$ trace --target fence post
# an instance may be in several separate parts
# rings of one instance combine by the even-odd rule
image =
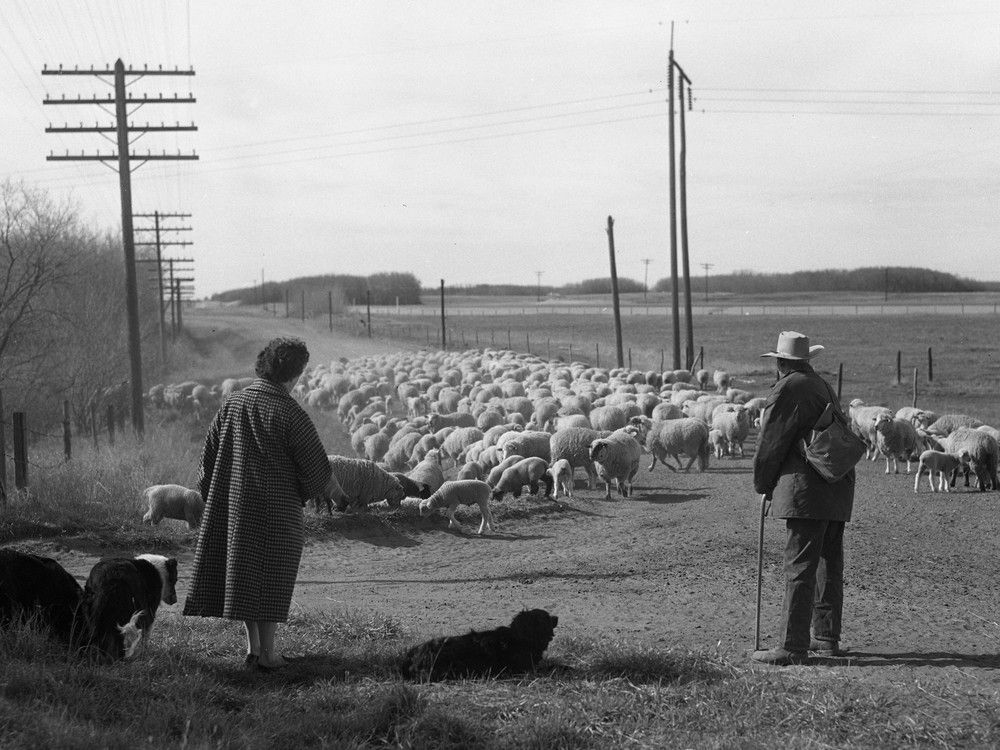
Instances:
[[[90,403],[90,421],[94,450],[97,451],[99,447],[98,436],[98,425],[96,407],[95,403]]]
[[[546,351],[546,358],[550,360],[551,360],[551,342],[550,338],[547,338]]]
[[[600,368],[600,355],[599,342],[595,342],[596,362],[596,366]]]
[[[2,391],[0,391],[0,504],[6,508],[7,499],[6,486],[7,486],[6,457],[5,432],[5,419],[3,407]]]
[[[897,350],[896,365],[896,381],[895,381],[897,385],[901,384],[901,350]]]
[[[64,400],[63,405],[63,433],[64,453],[66,461],[70,461],[72,457],[71,434],[70,409],[69,400]]]
[[[568,359],[570,363],[573,361],[572,354],[572,343],[571,341],[568,347]]]
[[[665,353],[664,349],[661,348],[660,367],[660,372],[662,373],[664,369],[665,361]]]
[[[843,377],[843,364],[842,362],[838,365],[837,388],[837,396],[839,402],[841,400]]]
[[[478,329],[476,329],[474,333],[475,339],[475,344],[478,349],[479,346],[479,342]]]
[[[918,371],[916,367],[913,368],[912,393],[912,407],[916,408],[917,404],[918,390],[917,379],[918,375]]]
[[[509,326],[507,330],[508,350],[512,349],[511,336],[511,330]]]
[[[928,365],[928,381],[931,382],[933,381],[933,365],[932,348],[928,347],[927,353]]]
[[[528,354],[532,353],[531,352],[530,347],[530,332],[526,330],[526,349]]]
[[[699,369],[705,369],[704,350],[704,346],[701,346],[699,352]]]
[[[628,347],[628,369],[632,371],[632,352],[631,347]]]
[[[19,491],[27,486],[28,479],[27,468],[27,448],[25,414],[21,412],[13,412],[12,417],[14,470],[15,474],[15,486]]]
[[[113,405],[109,405],[107,408],[107,421],[109,445],[113,447],[115,439],[115,423],[114,425],[115,411]]]

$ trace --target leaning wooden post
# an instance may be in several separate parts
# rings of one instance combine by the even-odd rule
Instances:
[[[664,369],[665,363],[665,353],[664,349],[661,349],[660,366],[660,372],[662,373]]]
[[[927,353],[928,365],[928,381],[931,382],[933,381],[933,365],[932,348],[928,347]]]
[[[115,417],[115,413],[113,405],[109,405],[107,408],[107,421],[109,445],[113,447],[115,440],[115,426],[114,421]]]
[[[913,368],[912,393],[912,407],[916,408],[917,404],[918,390],[917,381],[918,371],[916,367]]]
[[[837,388],[837,395],[838,401],[840,401],[842,392],[843,376],[843,364],[842,362],[838,365]]]
[[[572,353],[572,342],[571,342],[568,347],[568,358],[569,362],[573,362]]]
[[[705,366],[704,361],[704,346],[701,345],[699,355],[699,367],[703,370]]]
[[[624,366],[620,304],[613,230],[613,218],[608,215],[606,232],[608,236],[610,263],[610,275],[612,290],[612,298],[617,360],[617,366],[620,368]]]
[[[63,405],[63,439],[65,460],[69,461],[72,457],[71,434],[70,405],[68,400],[64,400]]]
[[[27,486],[28,479],[27,464],[27,450],[25,414],[21,412],[13,412],[12,417],[14,470],[15,474],[15,486],[19,491]]]
[[[897,350],[896,365],[896,381],[895,381],[897,385],[901,384],[901,350]]]

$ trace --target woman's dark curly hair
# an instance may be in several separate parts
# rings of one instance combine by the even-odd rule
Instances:
[[[256,373],[259,377],[274,383],[284,383],[301,375],[309,359],[309,353],[304,342],[300,339],[292,337],[286,338],[279,337],[271,340],[264,349],[258,354],[255,367]]]

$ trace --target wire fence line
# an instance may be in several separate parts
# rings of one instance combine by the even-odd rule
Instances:
[[[1000,315],[1000,303],[952,304],[853,304],[785,305],[768,304],[718,305],[697,305],[692,307],[692,315],[776,316],[869,316],[873,315],[886,316],[917,314],[964,315]],[[541,303],[533,305],[500,305],[492,306],[450,305],[446,303],[445,310],[449,316],[482,317],[545,315],[610,315],[613,311],[612,305],[582,305]],[[440,317],[440,306],[430,305],[389,305],[371,306],[372,315],[423,318]],[[630,317],[672,315],[672,307],[661,305],[632,305],[621,307],[621,315]],[[369,310],[365,305],[347,307],[349,314],[364,315]]]

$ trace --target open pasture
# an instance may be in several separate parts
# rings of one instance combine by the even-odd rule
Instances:
[[[296,591],[295,617],[280,634],[284,651],[307,657],[284,677],[253,679],[238,670],[239,629],[230,624],[180,618],[177,608],[161,608],[149,656],[111,669],[67,663],[64,655],[3,637],[0,682],[5,686],[0,725],[5,746],[94,744],[123,747],[140,736],[154,746],[262,746],[558,747],[989,746],[1000,742],[995,710],[1000,692],[1000,605],[993,582],[999,549],[998,492],[913,493],[913,475],[885,475],[882,461],[859,466],[855,518],[847,528],[844,642],[852,656],[783,670],[751,664],[758,505],[750,482],[752,443],[745,458],[713,458],[708,472],[683,474],[641,468],[633,497],[605,502],[602,489],[588,491],[580,475],[571,500],[507,499],[495,506],[497,532],[483,537],[448,531],[443,516],[420,517],[409,501],[398,511],[327,517],[308,512],[308,539]],[[706,318],[694,328],[709,367],[725,366],[741,380],[736,385],[764,394],[773,376],[757,355],[770,348],[782,327],[803,330],[828,349],[815,364],[828,375],[845,362],[844,399],[859,397],[897,407],[910,404],[907,359],[935,350],[935,383],[920,382],[920,404],[941,411],[963,411],[998,424],[996,353],[991,318],[888,320]],[[393,673],[392,660],[403,647],[430,636],[499,625],[523,607],[543,607],[559,617],[549,663],[562,666],[533,679],[406,685]],[[188,316],[196,339],[216,330],[210,349],[248,351],[280,331],[304,336],[316,362],[400,348],[396,343],[331,334],[317,322],[232,317],[223,337],[219,317]],[[139,529],[141,511],[123,484],[165,481],[172,467],[181,479],[191,476],[193,425],[162,424],[168,437],[154,445],[157,476],[141,476],[143,448],[121,442],[121,471],[100,475],[102,490],[87,494],[88,502],[105,505],[122,530]],[[108,527],[88,534],[80,512],[76,534],[21,543],[58,559],[80,576],[107,547]],[[780,555],[784,525],[769,519],[765,532],[764,643],[775,644],[781,597]],[[179,598],[184,600],[195,540],[181,523],[157,527],[157,539],[180,557]],[[610,317],[594,316],[565,331],[570,340],[596,342],[598,325],[610,335]],[[315,419],[330,450],[346,445],[343,429],[332,414],[317,411]],[[663,332],[651,322],[624,331],[652,349]],[[896,348],[904,350],[904,384],[893,386]],[[134,694],[135,712],[110,709]],[[458,512],[467,527],[478,523],[478,511]],[[80,470],[56,491],[90,479]],[[72,505],[71,497],[36,498],[36,502]],[[556,319],[541,331],[557,337]]]

